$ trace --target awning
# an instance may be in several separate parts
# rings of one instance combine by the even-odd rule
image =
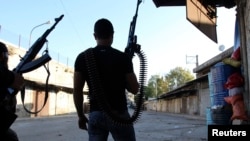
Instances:
[[[235,6],[236,5],[235,0],[190,0],[188,1],[192,1],[194,2],[199,1],[203,3],[205,3],[209,5],[212,5],[216,7],[221,7],[223,6],[227,8],[231,8]],[[153,0],[153,1],[157,8],[163,6],[186,6],[186,1],[188,0]]]
[[[153,0],[154,4],[155,2],[156,7],[165,6],[185,6],[186,4],[186,0]]]

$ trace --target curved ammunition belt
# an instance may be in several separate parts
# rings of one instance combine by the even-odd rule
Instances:
[[[112,111],[104,96],[104,91],[101,85],[100,86],[101,82],[99,74],[97,70],[96,63],[92,48],[86,50],[85,56],[86,64],[90,80],[89,81],[90,85],[93,86],[93,93],[97,100],[98,105],[106,116],[115,124],[120,125],[130,125],[135,123],[139,118],[143,109],[144,95],[144,88],[146,80],[146,61],[144,53],[141,51],[135,54],[139,55],[138,56],[140,60],[140,72],[139,79],[140,89],[138,94],[136,94],[136,106],[132,115],[130,118],[126,119],[120,117]]]

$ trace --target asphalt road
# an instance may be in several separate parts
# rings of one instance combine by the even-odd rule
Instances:
[[[135,124],[135,129],[137,141],[207,141],[207,129],[206,120],[202,118],[197,117],[164,113],[152,111],[143,111],[141,116],[139,120]],[[74,113],[70,115],[56,116],[50,117],[28,118],[18,118],[12,126],[12,127],[17,133],[19,137],[20,141],[88,141],[88,136],[87,132],[78,128],[77,121],[77,117]],[[108,141],[113,141],[110,134]]]

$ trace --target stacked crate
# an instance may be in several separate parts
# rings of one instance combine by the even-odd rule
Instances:
[[[213,66],[210,70],[210,74],[211,76],[209,84],[210,90],[211,106],[223,106],[227,104],[223,97],[225,97],[229,96],[228,90],[224,86],[227,81],[227,79],[235,70],[232,66],[225,64],[222,62],[220,62]]]
[[[207,118],[207,124],[221,124],[219,125],[231,124],[230,119],[232,112],[230,105],[229,106],[223,98],[229,96],[228,90],[224,86],[227,81],[227,79],[231,74],[235,72],[235,70],[232,66],[222,63],[224,62],[219,62],[210,69],[210,73],[208,75],[209,86],[210,94],[210,98],[211,102],[210,107],[207,107],[207,112],[206,110]]]

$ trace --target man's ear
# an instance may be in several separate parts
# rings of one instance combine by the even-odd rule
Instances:
[[[96,33],[93,33],[94,38],[97,39],[97,37]]]

